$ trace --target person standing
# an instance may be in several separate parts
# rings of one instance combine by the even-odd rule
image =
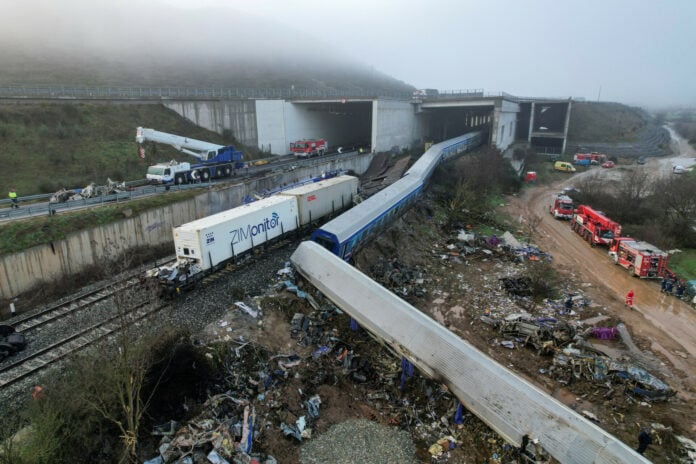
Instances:
[[[633,309],[634,293],[635,292],[631,289],[626,295],[625,299],[625,303],[629,306],[630,309]]]
[[[8,196],[10,199],[12,203],[11,207],[14,208],[19,208],[18,203],[16,189],[13,187],[11,187]]]

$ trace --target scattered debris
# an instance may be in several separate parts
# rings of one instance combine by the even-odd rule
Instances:
[[[27,341],[23,334],[16,332],[15,328],[9,325],[0,325],[0,361],[13,354],[26,349]]]
[[[85,187],[81,189],[60,189],[51,196],[49,203],[63,203],[63,202],[79,200],[128,191],[125,182],[117,182],[107,179],[107,185],[103,186],[98,186],[94,183],[90,183]]]
[[[575,381],[584,380],[609,389],[607,396],[613,395],[616,386],[623,386],[625,394],[651,401],[666,400],[675,395],[675,391],[666,384],[640,367],[628,363],[624,363],[607,357],[588,352],[573,346],[569,346],[555,354],[552,365],[548,371],[549,375],[562,383],[569,384]]]

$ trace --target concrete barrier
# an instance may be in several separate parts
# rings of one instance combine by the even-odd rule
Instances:
[[[63,240],[36,246],[21,252],[0,256],[0,298],[9,300],[49,282],[75,275],[105,261],[111,256],[135,247],[171,245],[173,250],[172,229],[179,225],[238,206],[242,203],[246,195],[316,176],[326,171],[340,169],[353,171],[359,175],[366,171],[373,155],[362,155],[327,162],[318,158],[294,171],[271,173],[264,177],[212,189],[191,199],[144,212],[136,216],[71,234]]]

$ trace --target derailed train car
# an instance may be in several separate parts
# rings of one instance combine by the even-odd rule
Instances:
[[[456,155],[470,150],[480,145],[482,138],[482,132],[473,132],[431,146],[399,180],[313,232],[311,239],[347,261],[352,257],[358,247],[397,217],[416,200],[438,164]]]
[[[359,181],[355,177],[344,175],[284,191],[272,196],[188,223],[174,228],[173,233],[176,260],[174,264],[150,270],[145,276],[157,279],[167,293],[174,293],[192,286],[206,275],[228,264],[258,246],[278,239],[289,233],[309,226],[319,220],[337,213],[352,205],[353,199],[357,192]]]

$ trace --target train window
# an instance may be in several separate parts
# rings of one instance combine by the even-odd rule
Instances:
[[[183,248],[183,252],[185,256],[186,255],[188,256],[190,254],[190,250],[187,248]]]
[[[320,245],[328,250],[333,252],[334,246],[334,242],[323,237],[319,236],[318,235],[315,239],[316,242]]]

